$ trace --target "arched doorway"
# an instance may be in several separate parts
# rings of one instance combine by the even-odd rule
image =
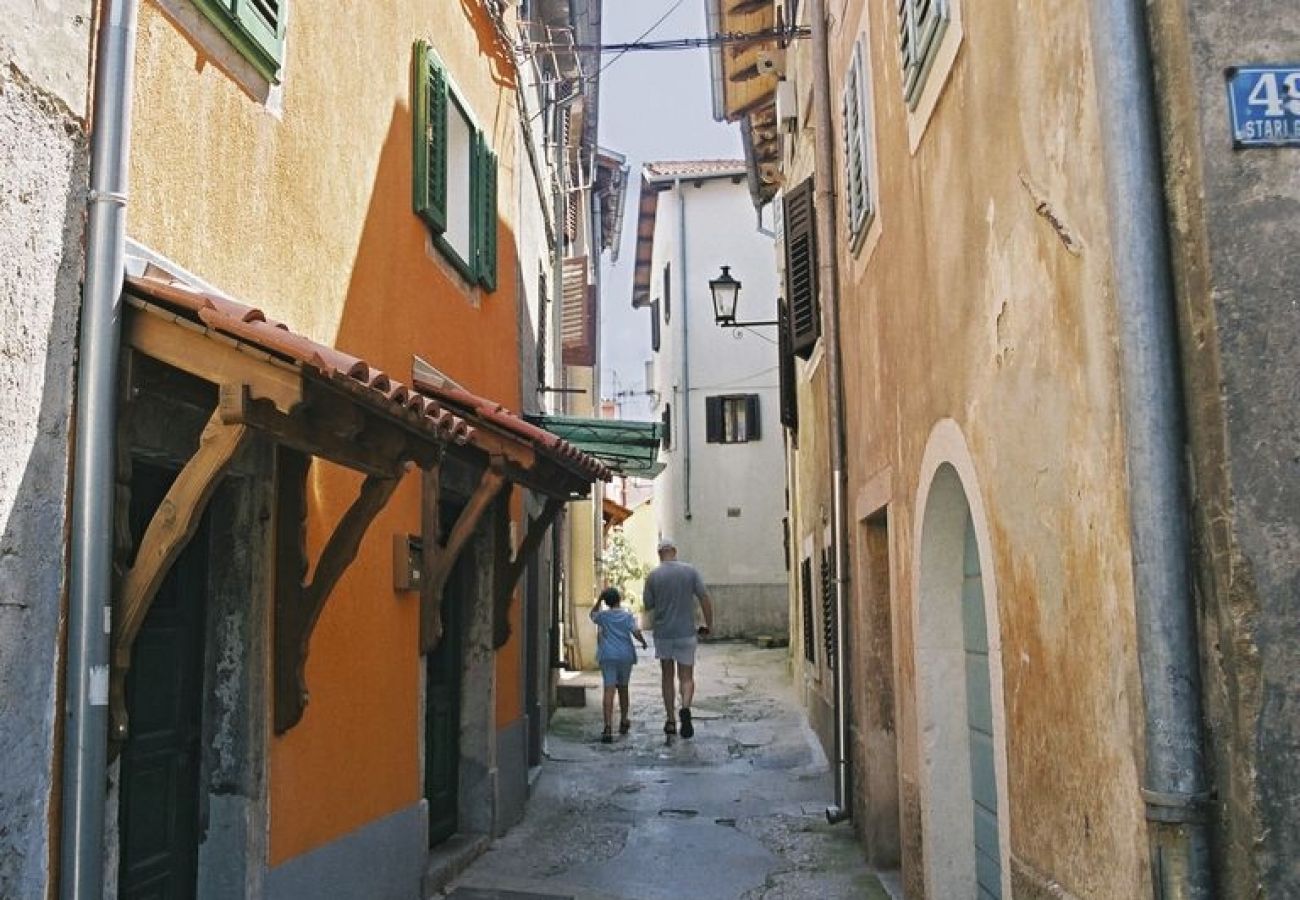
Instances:
[[[923,509],[918,544],[916,632],[918,743],[922,781],[922,819],[927,896],[998,898],[1004,897],[1006,848],[1006,787],[1001,694],[1001,663],[995,587],[980,537],[982,510],[972,511],[974,472],[954,423],[948,430],[955,432],[958,454],[928,453],[918,508]]]

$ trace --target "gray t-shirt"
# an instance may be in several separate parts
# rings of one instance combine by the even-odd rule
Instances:
[[[651,613],[653,630],[656,639],[678,639],[696,636],[695,611],[697,598],[707,593],[703,580],[697,570],[687,563],[672,560],[663,562],[647,577],[643,598],[645,609]]]

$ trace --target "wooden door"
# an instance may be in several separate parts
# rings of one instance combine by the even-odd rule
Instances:
[[[208,563],[207,516],[164,580],[135,641],[126,686],[129,733],[121,754],[121,787],[119,807],[120,853],[118,896],[124,900],[169,900],[195,897],[199,831],[199,780],[201,756],[202,698],[205,598]],[[136,544],[176,473],[138,463],[132,470],[131,522]]]
[[[429,813],[429,846],[439,844],[456,832],[458,823],[458,791],[460,760],[460,717],[463,658],[463,617],[472,584],[474,550],[471,542],[462,552],[445,586],[441,606],[443,621],[443,636],[438,645],[426,658],[425,773],[425,792]],[[459,509],[443,508],[443,522],[454,521]]]

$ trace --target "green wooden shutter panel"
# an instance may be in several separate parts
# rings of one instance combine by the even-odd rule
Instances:
[[[659,308],[660,301],[656,300],[651,305],[651,343],[653,352],[659,352],[661,347],[661,324]]]
[[[666,404],[661,417],[661,442],[663,450],[671,450],[673,445],[672,426],[671,404]]]
[[[747,395],[746,400],[746,440],[751,441],[757,441],[761,438],[760,411],[760,399],[758,395]]]
[[[281,0],[194,0],[194,4],[250,64],[266,79],[273,82],[279,81],[285,30]]]
[[[787,193],[782,204],[785,224],[786,290],[790,305],[790,338],[792,352],[807,360],[820,334],[820,311],[818,294],[816,249],[813,192],[813,180],[809,178]]]
[[[486,141],[481,140],[479,183],[481,188],[478,220],[480,224],[479,234],[480,240],[478,256],[479,266],[479,281],[488,291],[494,291],[497,286],[498,253],[497,248],[497,197],[498,163],[497,156],[487,148]]]
[[[448,91],[445,73],[427,41],[417,41],[414,52],[412,105],[414,125],[414,147],[413,200],[415,212],[423,218],[436,233],[445,232],[447,220],[447,133]]]
[[[899,27],[904,96],[910,108],[915,108],[920,99],[921,91],[928,70],[949,17],[947,0],[899,0]]]
[[[812,561],[810,557],[802,560],[800,568],[801,606],[804,653],[805,659],[809,662],[815,662],[815,635],[813,611],[813,590]]]
[[[723,442],[724,433],[723,424],[723,398],[719,396],[706,397],[706,443],[718,443]]]
[[[820,563],[823,633],[823,646],[827,668],[833,672],[837,667],[838,647],[838,625],[835,615],[834,592],[834,579],[831,548],[827,547],[822,550]]]

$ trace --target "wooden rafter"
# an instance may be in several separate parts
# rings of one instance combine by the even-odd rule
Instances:
[[[509,640],[510,634],[508,615],[515,589],[527,566],[529,559],[537,552],[545,535],[566,504],[562,498],[549,497],[541,513],[530,518],[527,531],[514,556],[505,568],[500,582],[496,585],[494,619],[494,647],[499,649]]]
[[[400,481],[400,476],[367,475],[353,504],[342,516],[320,554],[310,584],[304,581],[307,568],[305,525],[307,509],[306,480],[309,459],[302,454],[281,451],[279,516],[276,527],[277,574],[275,612],[275,731],[282,734],[300,721],[309,698],[305,680],[305,666],[311,637],[328,597],[357,554],[366,530],[391,497]]]
[[[482,516],[489,508],[507,482],[499,463],[495,460],[484,471],[473,494],[450,530],[445,542],[440,541],[438,510],[439,494],[436,484],[438,474],[436,470],[427,474],[424,501],[424,520],[421,625],[421,650],[426,653],[436,648],[442,636],[441,604],[446,583],[461,552],[476,528]]]
[[[111,735],[117,741],[126,739],[128,726],[125,698],[125,679],[131,663],[132,647],[155,596],[172,565],[191,539],[219,481],[250,432],[245,424],[226,424],[215,411],[201,434],[198,449],[182,469],[148,524],[132,565],[122,580],[120,598],[115,608],[110,696]]]

